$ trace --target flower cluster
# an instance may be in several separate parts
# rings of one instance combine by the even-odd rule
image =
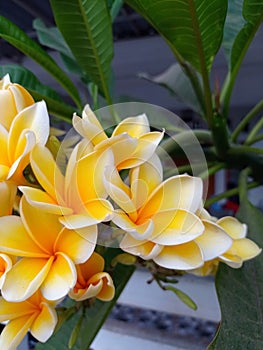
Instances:
[[[165,132],[151,131],[146,115],[126,118],[116,126],[109,137],[88,105],[85,107],[81,117],[73,115],[73,127],[82,138],[73,148],[63,170],[59,166],[47,143],[50,133],[49,118],[45,102],[35,102],[28,92],[18,84],[11,84],[8,74],[0,82],[0,143],[1,147],[0,162],[0,263],[1,269],[0,284],[2,296],[0,300],[0,321],[9,321],[0,337],[0,348],[14,350],[28,330],[41,342],[45,342],[52,334],[57,323],[56,306],[66,295],[77,302],[96,297],[104,301],[112,300],[115,291],[112,278],[104,269],[104,258],[95,251],[99,237],[99,225],[106,224],[110,227],[117,227],[122,234],[119,238],[121,250],[145,260],[152,260],[161,267],[204,275],[214,271],[220,260],[233,267],[240,267],[243,261],[253,258],[260,253],[259,247],[246,237],[246,227],[235,218],[227,217],[217,220],[209,215],[203,208],[202,196],[203,192],[201,179],[184,174],[163,179],[163,167],[156,150]],[[31,170],[36,182],[30,182],[25,175],[27,169]]]

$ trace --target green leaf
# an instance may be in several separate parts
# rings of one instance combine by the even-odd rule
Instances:
[[[37,33],[38,41],[43,45],[59,52],[65,66],[68,71],[80,76],[84,75],[82,70],[79,65],[76,61],[70,49],[58,28],[56,27],[47,27],[41,19],[34,19],[33,26]]]
[[[176,294],[179,299],[190,308],[194,310],[197,310],[197,306],[195,302],[185,293],[179,289],[174,287],[174,286],[167,285],[163,287],[165,290],[169,290]]]
[[[0,15],[0,37],[7,41],[26,55],[34,60],[38,63],[54,77],[64,88],[69,94],[72,98],[78,107],[82,107],[81,106],[80,98],[77,89],[65,73],[57,64],[41,47],[37,43],[27,36],[28,35],[10,21],[4,17]]]
[[[113,23],[119,13],[123,5],[124,0],[108,0],[108,4],[110,9],[110,13],[112,21]]]
[[[238,349],[255,350],[259,350],[263,349],[263,262],[262,253],[259,256],[252,260],[244,263],[243,268],[236,270],[232,269],[226,265],[220,264],[216,279],[216,285],[222,316],[221,326],[213,342],[208,348],[210,350],[234,350]],[[262,212],[251,204],[245,196],[242,196],[240,208],[237,215],[240,220],[248,225],[249,237],[255,241],[261,247],[263,247],[263,216]]]
[[[67,121],[71,120],[73,114],[77,109],[65,104],[60,96],[53,90],[49,87],[41,83],[33,73],[24,67],[16,65],[4,65],[0,67],[0,76],[4,76],[5,74],[9,74],[12,82],[17,83],[21,85],[26,88],[36,101],[43,100],[47,103],[49,113],[59,118]]]
[[[225,25],[224,28],[224,35],[222,45],[224,49],[228,62],[229,66],[230,64],[232,47],[235,39],[238,33],[244,25],[245,21],[242,14],[243,0],[232,0],[228,2],[228,8]]]
[[[107,5],[105,0],[88,1],[82,0],[51,0],[51,4],[56,22],[58,27],[66,41],[77,61],[87,75],[99,88],[106,98],[108,103],[110,103],[109,83],[111,62],[113,55],[113,43],[111,21]]]
[[[263,0],[258,0],[254,1],[248,0],[241,1],[235,0],[235,4],[232,4],[229,9],[229,16],[226,24],[224,44],[227,54],[229,68],[229,72],[223,87],[221,95],[221,101],[224,102],[224,108],[225,114],[228,109],[231,95],[238,72],[248,49],[255,35],[263,20]],[[242,13],[243,17],[241,17],[240,11],[240,7],[243,2],[243,6]],[[235,25],[229,24],[229,22],[233,23]]]
[[[68,350],[68,342],[73,329],[77,329],[79,333],[78,338],[72,349],[75,350],[88,350],[98,331],[99,331],[114,305],[116,304],[117,300],[126,284],[134,271],[134,266],[126,266],[118,264],[114,269],[112,273],[112,277],[116,288],[115,292],[115,296],[113,300],[108,302],[103,302],[96,299],[96,300],[92,307],[87,309],[82,320],[80,329],[78,329],[79,318],[83,315],[79,312],[62,325],[58,332],[54,335],[44,344],[37,344],[35,350]],[[119,253],[119,249],[108,249],[105,258],[106,263]]]
[[[223,29],[227,8],[227,0],[173,0],[127,0],[126,2],[149,21],[164,38],[167,42],[179,60],[182,58],[187,61],[201,73],[204,68],[201,66],[206,66],[207,70],[210,70],[214,57],[220,46],[223,34]]]
[[[250,44],[263,20],[263,1],[261,0],[254,1],[248,0],[244,0],[243,7],[243,16],[246,22],[241,30],[238,34],[235,40],[232,48],[231,57],[231,71],[235,70],[236,66],[240,65],[245,54]]]
[[[57,27],[46,27],[46,26],[42,20],[38,18],[33,21],[33,28],[36,30],[38,39],[41,44],[73,58],[71,51],[61,33]]]
[[[198,113],[198,114],[203,115],[202,107],[200,105],[189,79],[178,63],[172,65],[166,70],[162,73],[155,76],[151,76],[145,73],[141,73],[139,76],[149,81],[162,86],[167,89],[181,101],[185,103],[192,109]]]

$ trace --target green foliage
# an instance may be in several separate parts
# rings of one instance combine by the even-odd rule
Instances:
[[[95,2],[90,1],[68,0],[51,0],[51,4],[54,16],[58,27],[71,50],[75,58],[86,74],[99,88],[101,92],[105,97],[108,103],[111,103],[109,88],[110,70],[111,62],[113,55],[113,44],[110,15],[105,0],[98,0]]]
[[[37,62],[53,76],[64,88],[69,94],[72,98],[78,107],[80,107],[80,100],[78,92],[76,88],[73,84],[69,78],[62,70],[52,58],[52,57],[45,52],[38,44],[27,36],[23,31],[10,21],[4,17],[0,15],[0,36],[21,51],[26,55],[31,58]]]
[[[162,86],[169,90],[172,94],[187,105],[192,109],[199,114],[203,116],[202,108],[197,98],[194,90],[187,75],[186,75],[181,66],[177,63],[175,63],[162,73],[156,76],[151,76],[146,73],[141,73],[140,77],[145,79],[149,81]]]
[[[227,1],[223,0],[199,0],[195,1],[191,0],[183,1],[178,0],[174,1],[166,0],[159,1],[145,0],[128,0],[127,3],[133,7],[147,19],[167,41],[177,58],[181,57],[188,62],[200,72],[203,70],[202,66],[205,65],[207,70],[210,70],[214,57],[220,46],[223,33],[223,28],[227,7]]]
[[[225,49],[229,67],[229,72],[224,85],[221,96],[221,101],[224,105],[224,113],[226,114],[228,110],[232,91],[234,86],[237,75],[246,53],[257,31],[263,20],[263,1],[261,0],[254,2],[247,0],[235,0],[229,2],[229,9],[225,28],[223,45]]]
[[[222,319],[219,331],[214,340],[208,349],[211,350],[234,350],[238,349],[255,350],[261,350],[263,347],[263,335],[262,331],[263,327],[263,279],[262,275],[263,267],[263,263],[262,254],[251,261],[245,263],[241,269],[235,270],[221,264],[216,279],[216,286],[222,314]],[[263,247],[263,237],[262,233],[263,221],[263,216],[262,212],[250,203],[245,192],[241,197],[241,205],[237,215],[240,220],[248,225],[249,237],[255,241],[261,247]],[[246,186],[243,180],[241,184],[243,191]]]

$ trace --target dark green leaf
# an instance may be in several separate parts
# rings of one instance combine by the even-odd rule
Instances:
[[[229,72],[221,94],[221,100],[224,104],[224,109],[226,114],[229,105],[232,92],[238,72],[248,49],[255,35],[263,20],[263,0],[258,0],[254,1],[248,0],[235,0],[235,3],[230,5],[229,10],[229,15],[226,24],[224,44],[227,55],[229,68]],[[240,12],[242,3],[243,3],[242,16]]]
[[[69,94],[79,108],[81,104],[78,92],[76,88],[68,77],[65,73],[57,64],[52,58],[52,57],[45,52],[37,43],[27,36],[28,35],[10,21],[4,17],[0,15],[0,36],[25,54],[34,60],[38,63],[54,77],[64,88]]]
[[[246,22],[245,24],[237,36],[232,47],[231,60],[231,71],[233,71],[237,65],[241,64],[241,62],[256,32],[263,20],[263,0],[258,0],[253,2],[250,0],[244,0],[243,7],[243,16]]]
[[[191,108],[199,114],[202,115],[202,109],[187,75],[184,72],[179,64],[174,64],[167,69],[167,70],[160,74],[156,76],[151,76],[147,74],[140,74],[140,78],[141,77],[149,81],[165,87],[181,101],[185,103]]]
[[[111,62],[113,55],[113,43],[111,21],[107,5],[105,0],[88,1],[82,0],[51,0],[51,4],[56,22],[58,27],[70,48],[77,61],[87,75],[99,88],[110,103],[109,83]]]
[[[223,29],[227,8],[227,0],[188,0],[184,1],[178,0],[127,0],[127,3],[148,20],[164,38],[166,40],[180,62],[181,58],[191,63],[199,72],[203,72],[203,65],[209,71],[211,67],[214,57],[220,46],[223,34]]]
[[[245,22],[245,21],[242,14],[243,0],[232,0],[228,2],[228,8],[226,20],[224,30],[224,35],[222,44],[229,64],[230,65],[232,47],[235,39],[238,33],[243,26]]]
[[[235,270],[222,264],[219,268],[216,279],[216,284],[222,316],[221,326],[214,340],[208,349],[211,350],[235,350],[239,349],[250,350],[259,350],[263,349],[263,262],[262,253],[257,257],[250,261],[245,263],[241,269]],[[255,241],[261,247],[263,247],[263,215],[261,211],[255,207],[245,198],[243,197],[238,215],[240,221],[247,223],[249,231],[249,237]]]

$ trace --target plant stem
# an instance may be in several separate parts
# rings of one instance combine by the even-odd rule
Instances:
[[[255,137],[248,142],[246,141],[245,145],[246,144],[248,146],[254,144],[259,141],[263,140],[263,134],[259,135]]]
[[[248,167],[247,167],[240,173],[238,185],[238,189],[240,200],[245,200],[247,197],[247,192],[248,188],[247,179],[251,172],[251,169]]]
[[[194,139],[196,138],[199,142],[208,145],[212,145],[212,139],[211,132],[206,130],[183,130],[177,134],[172,136],[165,140],[161,143],[161,147],[167,152],[172,154],[174,150],[175,151],[180,147],[180,143],[185,143],[186,139],[189,138],[189,140]]]
[[[248,135],[246,140],[244,144],[246,145],[250,145],[252,140],[256,137],[257,133],[260,131],[263,126],[263,116],[256,124],[253,128]]]
[[[237,139],[242,130],[243,130],[253,117],[263,110],[263,99],[257,103],[250,111],[242,120],[238,125],[234,131],[233,130],[232,136],[231,138],[233,142],[236,142]]]
[[[227,191],[214,196],[206,200],[205,205],[206,209],[214,203],[222,199],[230,197],[239,193],[239,187],[238,187],[231,189]],[[260,185],[258,182],[254,181],[247,184],[247,188],[250,189],[257,187]]]
[[[219,163],[212,166],[211,167],[207,169],[209,170],[203,172],[199,175],[198,175],[202,180],[203,178],[203,180],[219,171],[220,170],[224,168],[225,168],[226,164],[224,163]]]

